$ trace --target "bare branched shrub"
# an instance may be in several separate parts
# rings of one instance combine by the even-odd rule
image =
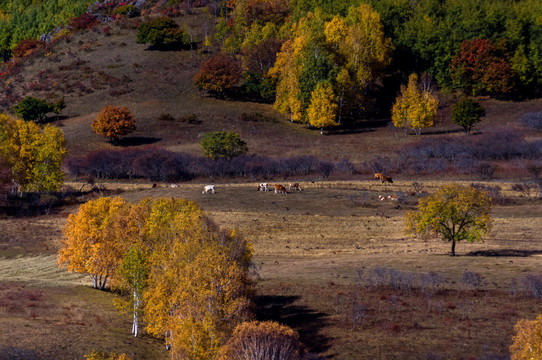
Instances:
[[[504,205],[506,203],[506,199],[501,190],[502,190],[500,186],[496,185],[494,186],[477,183],[472,183],[471,186],[477,189],[486,191],[489,195],[493,203]]]
[[[542,130],[542,111],[538,112],[532,112],[523,114],[519,119],[519,123],[524,126],[531,129],[538,130]]]
[[[465,271],[462,276],[462,277],[460,281],[463,286],[465,290],[469,291],[474,288],[474,289],[478,289],[482,283],[482,276],[478,273],[470,271]]]
[[[426,296],[430,296],[438,292],[438,291],[445,280],[442,276],[437,273],[433,271],[429,271],[431,272],[425,273],[420,275],[420,291],[422,295]]]
[[[537,192],[538,188],[538,185],[534,183],[530,183],[524,182],[522,183],[517,183],[512,186],[512,190],[519,192],[523,196],[529,199],[536,197]]]
[[[424,187],[424,184],[420,182],[413,182],[412,185],[413,188],[417,195],[418,193],[418,195],[423,191]]]
[[[498,166],[489,162],[484,161],[475,166],[475,170],[476,172],[480,177],[480,178],[489,180],[492,179],[495,173],[498,168]]]
[[[524,286],[526,290],[533,298],[538,299],[542,299],[542,275],[537,275],[529,274],[524,277],[521,282],[523,286]]]

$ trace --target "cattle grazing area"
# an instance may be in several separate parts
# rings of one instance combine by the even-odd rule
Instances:
[[[287,196],[256,190],[260,183],[217,183],[215,195],[201,194],[204,184],[181,184],[175,188],[163,183],[154,188],[147,184],[104,183],[102,187],[120,192],[127,201],[136,202],[146,197],[163,198],[180,197],[197,201],[220,226],[236,228],[254,244],[252,275],[257,284],[256,315],[259,320],[277,320],[297,330],[308,352],[323,359],[417,359],[507,358],[515,324],[521,318],[533,318],[542,310],[539,266],[542,254],[540,244],[542,201],[527,198],[513,188],[513,183],[499,182],[502,200],[493,209],[494,227],[490,236],[481,243],[458,243],[456,257],[449,256],[450,244],[439,239],[409,239],[404,234],[404,212],[415,207],[419,198],[443,185],[441,181],[418,180],[417,188],[423,185],[423,191],[415,192],[412,181],[397,180],[392,184],[369,179],[360,181],[334,181],[298,182],[303,191],[290,191]],[[99,344],[103,349],[131,354],[137,359],[168,358],[162,342],[147,335],[134,339],[130,334],[130,317],[114,311],[111,293],[90,289],[89,277],[68,273],[56,267],[56,252],[59,246],[60,230],[65,223],[67,214],[76,210],[75,205],[57,213],[31,220],[7,218],[0,220],[1,234],[0,250],[4,257],[0,263],[0,321],[15,330],[0,334],[0,343],[8,353],[47,359],[54,354],[56,359],[78,358]],[[69,336],[73,343],[66,345],[65,338]],[[476,183],[486,187],[491,183]]]

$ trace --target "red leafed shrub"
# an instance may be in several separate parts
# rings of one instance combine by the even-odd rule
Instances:
[[[222,96],[225,91],[235,86],[241,78],[242,69],[238,61],[234,58],[225,54],[217,54],[206,60],[202,65],[199,72],[195,75],[194,82],[195,86],[201,89],[206,90],[218,96]]]
[[[477,39],[473,40],[467,40],[462,43],[459,53],[453,57],[451,65],[451,75],[454,85],[473,95],[488,94],[505,94],[510,92],[513,88],[513,75],[504,44],[499,42],[498,46],[485,39]]]
[[[93,15],[89,13],[85,13],[75,18],[74,18],[70,21],[70,25],[74,31],[83,30],[84,30],[92,28],[98,24],[99,20]]]
[[[34,39],[25,39],[18,43],[18,44],[12,51],[13,57],[18,58],[22,58],[30,55],[43,48],[46,44],[42,41]]]

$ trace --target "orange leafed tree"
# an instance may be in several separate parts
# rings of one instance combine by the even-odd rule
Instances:
[[[98,134],[106,137],[112,142],[116,142],[121,137],[133,132],[136,128],[135,118],[127,107],[105,106],[103,110],[98,115],[91,125],[94,132]]]
[[[199,72],[195,75],[194,82],[195,86],[200,89],[206,90],[219,97],[223,96],[225,91],[235,86],[239,81],[241,79],[242,69],[238,61],[234,58],[225,54],[217,54],[206,60],[202,65]]]
[[[65,238],[58,254],[58,266],[65,267],[68,271],[87,274],[92,278],[94,288],[104,289],[109,278],[114,275],[116,269],[131,244],[138,238],[138,226],[128,215],[131,207],[121,197],[103,197],[81,205],[78,212],[69,216],[64,230]]]
[[[232,336],[226,345],[222,347],[218,357],[221,360],[242,360],[246,359],[261,360],[296,360],[301,359],[301,346],[298,333],[289,327],[272,321],[268,321],[262,322],[254,321],[252,322],[245,322],[237,326]]]

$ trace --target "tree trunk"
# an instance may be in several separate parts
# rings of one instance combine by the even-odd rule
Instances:
[[[139,303],[139,299],[135,290],[133,293],[134,308],[133,321],[132,334],[134,334],[134,337],[137,337],[138,331],[138,313]]]
[[[456,243],[455,240],[452,240],[451,256],[455,256],[455,247]]]
[[[322,126],[320,134],[323,135],[323,128]]]

